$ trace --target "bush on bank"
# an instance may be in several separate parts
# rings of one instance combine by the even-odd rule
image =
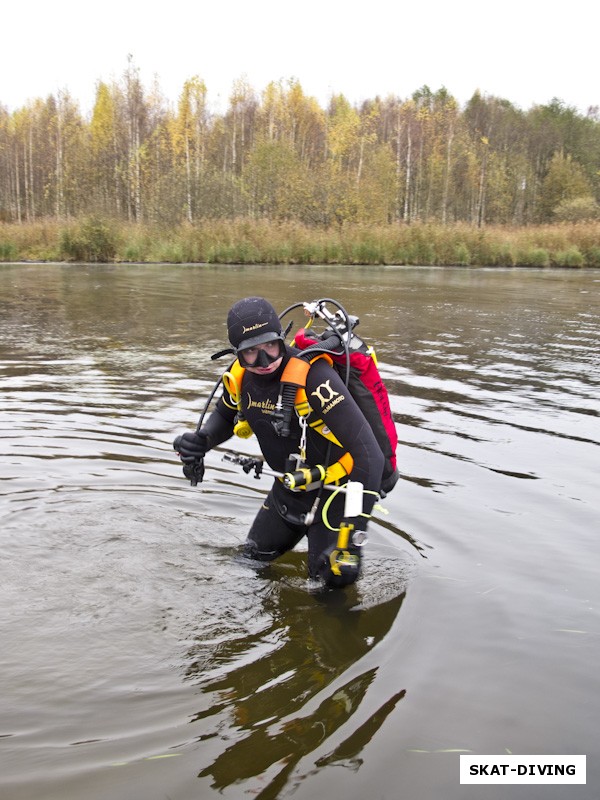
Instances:
[[[193,225],[185,224],[169,229],[141,224],[126,224],[94,218],[76,221],[49,220],[28,224],[0,224],[0,261],[15,261],[252,264],[306,264],[480,266],[515,267],[600,267],[600,222],[568,223],[523,228],[420,224],[379,226],[351,225],[321,229],[293,223],[279,223],[246,219],[214,221]]]

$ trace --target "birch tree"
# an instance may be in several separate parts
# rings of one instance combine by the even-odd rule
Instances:
[[[199,77],[195,76],[185,82],[178,106],[178,114],[175,124],[175,152],[183,163],[183,168],[185,184],[185,211],[188,222],[193,222],[197,211],[196,207],[199,186],[205,166],[206,150],[206,133],[208,118],[206,99],[207,91],[205,83]]]

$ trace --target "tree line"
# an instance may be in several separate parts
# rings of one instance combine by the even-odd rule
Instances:
[[[353,106],[342,94],[332,96],[326,109],[304,93],[298,80],[272,82],[259,94],[244,80],[235,81],[225,113],[210,113],[205,82],[196,76],[185,82],[176,106],[167,102],[157,86],[147,91],[131,58],[120,81],[97,83],[93,113],[86,119],[67,91],[32,101],[12,113],[0,104],[0,222],[31,222],[51,217],[61,219],[95,216],[167,226],[210,219],[267,219],[323,227],[348,223],[381,224],[418,222],[523,225],[599,218],[600,190],[600,111],[594,106],[585,116],[558,100],[523,111],[505,99],[475,93],[463,108],[445,88],[434,92],[424,85],[409,98],[378,97]]]

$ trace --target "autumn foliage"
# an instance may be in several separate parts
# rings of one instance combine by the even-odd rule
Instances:
[[[0,105],[0,223],[0,259],[19,251],[13,226],[27,224],[52,230],[50,252],[88,260],[143,256],[153,249],[169,250],[167,231],[176,232],[171,244],[184,261],[226,256],[233,230],[239,238],[230,245],[266,261],[265,251],[241,233],[245,220],[269,227],[271,243],[278,242],[284,229],[289,262],[297,259],[304,249],[306,261],[336,261],[340,254],[336,231],[355,227],[353,259],[374,262],[425,260],[473,263],[480,258],[475,232],[454,234],[451,247],[441,247],[444,228],[526,227],[560,223],[593,225],[600,216],[600,117],[594,108],[584,117],[558,100],[523,111],[505,100],[476,93],[462,109],[445,88],[435,92],[424,86],[409,98],[377,97],[354,107],[342,95],[332,96],[326,109],[304,93],[298,81],[270,83],[260,95],[244,81],[236,81],[224,113],[210,112],[205,83],[196,76],[185,83],[176,106],[170,105],[157,89],[146,91],[131,60],[120,82],[98,83],[93,111],[86,119],[67,92],[34,101],[12,113]],[[425,247],[417,246],[417,233],[375,233],[387,228],[424,227],[439,231]],[[514,242],[510,245],[494,244],[495,258],[514,262],[522,251]],[[593,247],[571,241],[564,252],[577,247],[585,264]],[[327,231],[327,245],[319,245],[318,231]],[[215,235],[223,224],[229,224],[228,236]]]

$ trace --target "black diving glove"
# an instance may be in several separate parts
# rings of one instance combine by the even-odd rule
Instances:
[[[181,460],[185,464],[190,464],[203,459],[208,449],[208,438],[206,433],[200,431],[198,432],[186,432],[175,439],[173,445],[174,449],[178,452]]]
[[[202,431],[198,432],[187,432],[179,436],[174,440],[173,447],[178,453],[183,464],[183,472],[185,476],[193,487],[202,482],[205,470],[204,465],[204,457],[208,448],[208,435]]]

